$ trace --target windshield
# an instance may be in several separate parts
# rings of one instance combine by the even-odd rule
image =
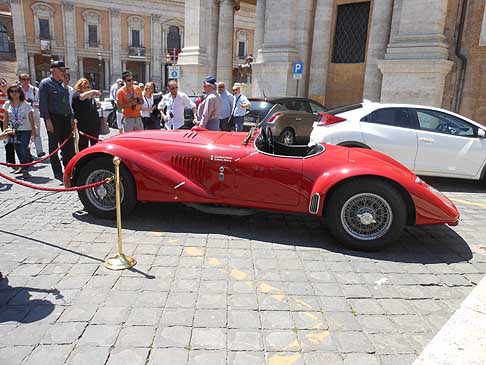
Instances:
[[[259,116],[259,117],[263,118],[273,106],[273,104],[269,102],[260,100],[250,100],[251,107],[250,108],[250,113],[253,115]]]

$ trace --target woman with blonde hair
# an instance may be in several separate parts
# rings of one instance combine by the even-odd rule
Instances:
[[[97,103],[94,97],[99,97],[102,93],[98,90],[92,90],[90,84],[89,80],[85,78],[81,78],[74,84],[74,92],[72,100],[72,106],[74,114],[74,117],[77,121],[77,126],[79,130],[89,135],[97,138],[99,137],[100,125],[99,114],[97,108]],[[79,151],[80,151],[88,147],[88,143],[93,146],[97,141],[88,138],[84,136],[80,135],[79,142]]]
[[[153,82],[147,82],[144,86],[142,95],[143,97],[143,103],[141,108],[142,120],[145,130],[150,129],[160,129],[160,121],[155,117],[153,113],[156,109],[156,105],[154,105],[154,98],[153,93],[154,95],[155,86]]]

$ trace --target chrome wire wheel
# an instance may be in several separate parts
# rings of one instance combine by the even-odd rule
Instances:
[[[90,203],[97,209],[104,211],[111,211],[116,209],[116,190],[115,183],[113,180],[112,182],[104,184],[95,188],[91,188],[86,191],[86,196]],[[107,170],[93,170],[88,176],[85,181],[85,184],[92,184],[114,176],[114,172]],[[124,190],[122,182],[120,185],[120,195],[121,201],[123,201],[124,195]]]
[[[342,207],[340,217],[342,226],[347,233],[355,239],[369,241],[378,239],[386,234],[392,225],[393,219],[393,213],[390,204],[381,196],[371,193],[360,193],[353,196],[346,201]]]

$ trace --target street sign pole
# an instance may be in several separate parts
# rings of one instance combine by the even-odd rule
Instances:
[[[295,62],[293,65],[293,78],[297,80],[296,85],[296,96],[298,96],[299,84],[299,80],[302,79],[303,69],[303,62]]]

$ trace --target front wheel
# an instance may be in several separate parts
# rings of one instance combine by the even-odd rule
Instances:
[[[356,179],[338,187],[331,195],[325,207],[325,215],[330,232],[342,245],[351,249],[366,251],[375,251],[398,239],[406,223],[406,215],[407,207],[399,191],[391,184],[375,179]]]
[[[116,198],[115,181],[97,187],[79,191],[78,195],[87,212],[102,218],[116,218]],[[87,163],[82,169],[76,181],[76,185],[78,186],[96,183],[110,177],[114,176],[114,166],[112,160],[108,158],[97,158]],[[131,174],[125,166],[120,165],[120,186],[121,208],[122,215],[126,216],[133,210],[137,202],[136,197],[136,188]]]

